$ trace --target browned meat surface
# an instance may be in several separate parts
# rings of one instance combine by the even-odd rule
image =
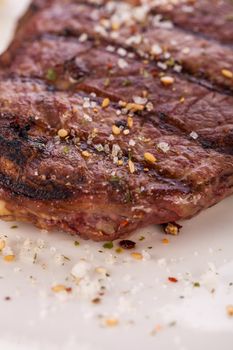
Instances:
[[[96,240],[110,240],[125,236],[137,228],[151,224],[159,224],[192,217],[202,210],[216,203],[233,192],[233,53],[230,41],[230,33],[233,38],[233,23],[225,17],[233,8],[232,1],[215,1],[214,7],[211,0],[187,1],[122,1],[35,0],[21,21],[14,40],[10,47],[0,58],[0,216],[7,220],[15,219],[32,222],[37,226],[48,229],[59,229]],[[213,18],[212,27],[205,28],[203,16],[209,7],[208,21]],[[190,29],[189,17],[196,23]],[[218,28],[217,36],[214,29]]]

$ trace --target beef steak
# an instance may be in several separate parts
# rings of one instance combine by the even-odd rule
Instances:
[[[227,16],[233,12],[233,2],[228,0],[175,1],[128,1],[34,0],[25,16],[21,19],[14,39],[9,48],[0,58],[0,215],[2,219],[28,221],[48,230],[59,229],[95,240],[111,240],[126,236],[137,228],[152,224],[160,224],[192,217],[204,209],[218,202],[233,192],[233,52],[232,48],[233,24]]]

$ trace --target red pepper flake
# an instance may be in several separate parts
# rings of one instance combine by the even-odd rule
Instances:
[[[71,293],[72,292],[72,288],[71,287],[67,287],[66,290],[67,293]]]
[[[125,220],[120,223],[120,227],[125,227],[129,225],[129,221],[127,220]]]
[[[120,247],[124,249],[134,249],[136,245],[136,243],[134,241],[128,240],[121,240],[119,243]]]
[[[168,280],[173,283],[177,283],[178,281],[178,279],[174,277],[168,277]]]

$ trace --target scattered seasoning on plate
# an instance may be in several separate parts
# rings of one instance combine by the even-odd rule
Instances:
[[[194,282],[193,285],[193,287],[200,287],[200,283],[198,282]]]
[[[115,252],[119,254],[123,252],[123,249],[119,247],[120,248],[116,248],[115,251]]]
[[[15,255],[5,255],[4,257],[4,261],[9,262],[13,262],[15,259]]]
[[[134,249],[136,245],[137,244],[133,241],[129,240],[121,240],[119,243],[120,247],[124,249],[129,249],[127,250],[131,249]]]
[[[167,234],[174,235],[178,235],[181,229],[183,227],[175,222],[169,222],[171,223],[163,224],[162,226],[164,230],[165,233]]]
[[[133,252],[132,254],[131,252],[131,257],[135,259],[136,260],[142,260],[143,258],[142,254],[138,252]]]
[[[103,248],[108,249],[112,249],[113,247],[113,242],[107,242],[103,244]]]
[[[101,299],[97,297],[93,299],[92,298],[92,303],[95,304],[100,304],[101,303]]]
[[[174,277],[168,277],[168,281],[173,283],[177,283],[178,281],[178,279]]]
[[[111,327],[117,326],[119,323],[118,319],[114,318],[109,318],[105,320],[105,325]]]
[[[6,244],[5,240],[1,239],[0,242],[0,252],[5,248]]]
[[[233,317],[233,305],[228,305],[226,308],[227,313],[229,317]]]
[[[65,292],[69,293],[73,290],[72,289],[71,287],[67,287],[64,285],[59,284],[54,286],[50,289],[55,293]]]
[[[74,244],[75,246],[79,246],[81,244],[77,241],[75,241]]]
[[[165,239],[162,239],[162,243],[166,245],[169,244],[169,240],[167,238],[163,238]]]
[[[11,299],[11,297],[7,296],[3,299],[6,301],[10,301]]]

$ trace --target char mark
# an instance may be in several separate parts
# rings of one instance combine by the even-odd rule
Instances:
[[[12,193],[17,196],[22,196],[27,197],[34,200],[65,200],[70,198],[73,194],[71,190],[64,186],[58,184],[51,180],[47,180],[40,183],[40,185],[34,184],[29,184],[22,182],[18,182],[14,179],[0,172],[0,183],[2,187],[8,189],[10,188]]]

